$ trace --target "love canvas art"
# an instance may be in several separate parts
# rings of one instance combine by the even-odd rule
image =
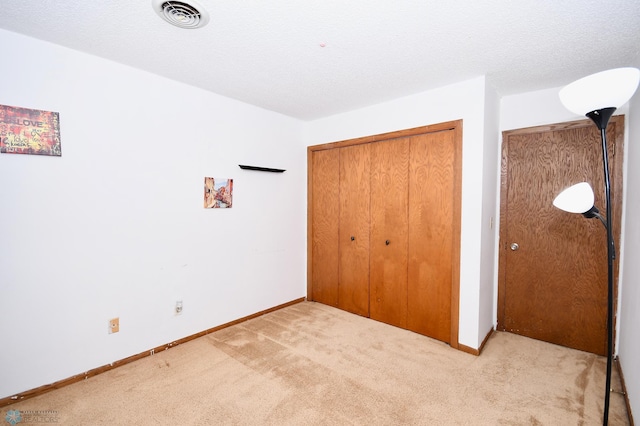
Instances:
[[[61,146],[59,122],[59,113],[25,108],[0,105],[0,153],[29,154],[55,156],[61,156]]]

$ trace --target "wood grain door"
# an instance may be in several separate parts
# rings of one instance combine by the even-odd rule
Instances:
[[[606,230],[597,219],[587,220],[582,215],[566,213],[552,206],[554,197],[568,186],[583,181],[590,182],[596,195],[596,205],[604,213],[604,184],[600,135],[595,125],[587,119],[582,121],[503,132],[498,305],[498,327],[503,330],[565,346],[602,355],[606,354],[607,260]],[[623,137],[623,116],[612,118],[607,131],[610,158],[614,238],[618,243],[620,233]]]
[[[371,144],[371,216],[370,241],[370,316],[374,319],[407,329],[407,287],[408,271],[407,267],[408,231],[408,181],[409,137]]]
[[[310,264],[311,268],[311,299],[318,302],[333,306],[338,306],[339,254],[339,149],[314,151],[311,156],[312,170],[311,185],[310,189],[313,193],[310,222],[312,231]]]
[[[460,215],[459,202],[460,198],[458,177],[457,150],[454,129],[410,137],[409,171],[409,200],[408,283],[408,303],[407,324],[409,329],[445,342],[451,342],[451,304],[455,265],[459,256],[459,219]]]
[[[370,148],[368,144],[340,148],[339,221],[339,266],[338,307],[344,310],[364,316],[369,316],[369,260],[370,172]]]

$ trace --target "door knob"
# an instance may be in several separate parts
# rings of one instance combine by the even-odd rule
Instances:
[[[387,245],[391,244],[390,243],[390,240],[386,240],[385,243]]]
[[[515,251],[519,249],[519,245],[516,243],[511,243],[510,248],[513,251]]]

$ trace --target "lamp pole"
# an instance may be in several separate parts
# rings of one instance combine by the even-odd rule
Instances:
[[[616,108],[610,107],[592,111],[586,114],[596,125],[600,131],[601,136],[603,165],[604,176],[606,217],[605,222],[607,237],[608,279],[608,283],[607,290],[608,294],[607,305],[607,354],[606,377],[606,386],[603,417],[603,425],[607,426],[608,422],[609,405],[610,399],[613,353],[614,306],[613,264],[615,257],[615,249],[613,237],[610,188],[610,175],[608,163],[608,155],[606,135],[606,130],[609,120]]]
[[[607,352],[606,389],[604,406],[603,425],[608,425],[609,403],[610,399],[613,353],[614,315],[614,284],[613,263],[616,257],[613,237],[610,186],[610,178],[606,134],[607,125],[614,111],[631,99],[637,89],[640,82],[640,70],[632,67],[625,67],[600,72],[577,80],[562,89],[559,93],[560,100],[567,109],[579,115],[585,115],[595,123],[601,134],[605,192],[606,214],[603,220],[595,207],[582,213],[588,218],[598,217],[606,227],[607,239],[608,275],[607,330]],[[593,202],[592,191],[590,197]]]

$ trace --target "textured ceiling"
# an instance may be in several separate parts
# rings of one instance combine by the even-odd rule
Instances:
[[[0,11],[0,28],[20,33],[119,62],[293,117],[309,120],[350,110],[483,75],[503,95],[559,86],[590,73],[620,66],[640,66],[640,0],[457,0],[327,0],[323,1],[279,0],[198,0],[210,14],[210,22],[203,28],[191,30],[177,28],[160,19],[152,9],[151,0],[2,0]]]

